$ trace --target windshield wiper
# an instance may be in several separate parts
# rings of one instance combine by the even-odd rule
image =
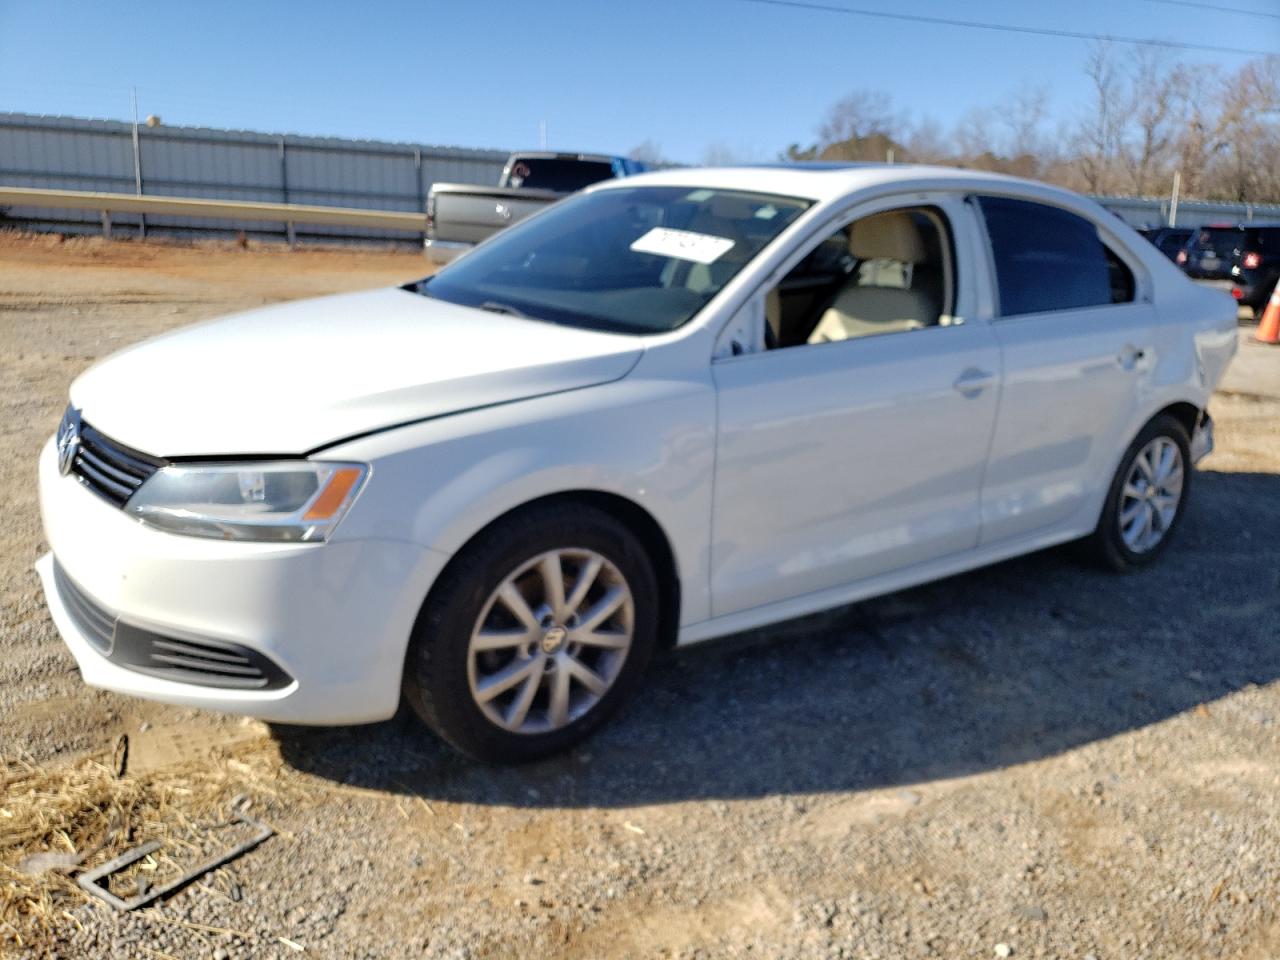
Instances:
[[[508,304],[497,301],[490,300],[479,304],[479,309],[485,310],[490,312],[512,316],[525,319],[530,319],[527,315],[518,309]]]

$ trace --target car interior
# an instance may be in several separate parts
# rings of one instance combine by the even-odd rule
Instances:
[[[891,210],[865,217],[837,230],[815,247],[766,297],[766,346],[771,349],[894,333],[951,323],[956,279],[951,243],[942,212],[930,206]]]

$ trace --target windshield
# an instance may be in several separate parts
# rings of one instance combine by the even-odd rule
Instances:
[[[754,257],[809,206],[808,201],[763,194],[721,190],[642,186],[611,189],[574,196],[498,235],[417,287],[419,293],[441,300],[575,326],[640,334],[673,330],[688,321]]]
[[[611,162],[583,160],[572,158],[519,158],[512,165],[508,175],[507,186],[530,189],[544,189],[562,192],[575,192],[597,182],[614,177],[613,168]]]

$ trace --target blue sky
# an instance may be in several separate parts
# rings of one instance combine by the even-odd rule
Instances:
[[[898,107],[915,119],[930,115],[947,128],[972,108],[988,105],[1027,84],[1048,88],[1052,127],[1077,115],[1086,99],[1085,42],[884,21],[721,0],[485,0],[438,2],[76,2],[0,0],[0,110],[127,119],[131,86],[137,88],[141,114],[158,113],[166,123],[506,148],[536,146],[540,121],[546,120],[550,147],[623,152],[648,139],[674,160],[697,163],[714,144],[744,159],[770,160],[791,141],[809,142],[828,105],[854,88],[889,91]],[[1218,13],[1147,0],[1075,0],[1071,3],[1006,0],[824,0],[831,3],[901,12],[1280,51],[1280,20]],[[1241,59],[1232,55],[1184,52],[1178,59],[1230,67]],[[1227,5],[1280,14],[1280,0],[1230,0]]]

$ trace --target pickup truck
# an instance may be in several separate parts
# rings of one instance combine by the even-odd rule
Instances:
[[[648,169],[647,164],[624,157],[578,153],[522,152],[510,155],[496,188],[469,184],[436,183],[429,190],[426,206],[427,225],[425,247],[428,258],[437,263],[445,263],[492,234],[566,196],[599,181],[641,173]]]

